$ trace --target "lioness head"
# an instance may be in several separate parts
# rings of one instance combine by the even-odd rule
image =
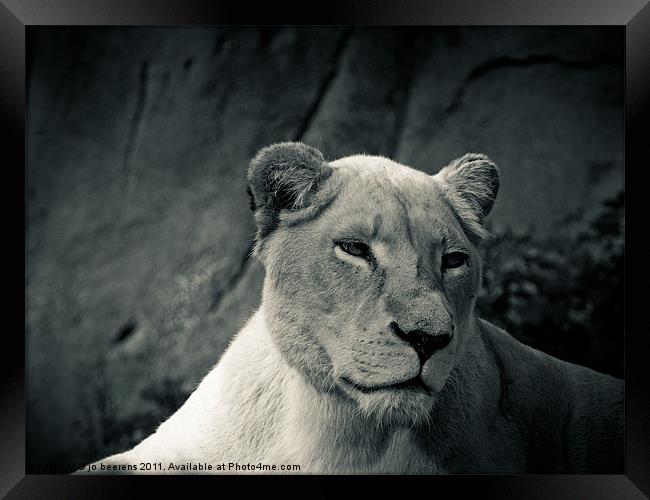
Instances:
[[[458,358],[472,323],[475,300],[481,281],[481,261],[476,247],[486,234],[483,222],[492,207],[500,184],[497,167],[484,155],[469,154],[457,159],[432,176],[379,156],[356,155],[327,163],[319,151],[301,143],[281,143],[262,149],[251,162],[249,173],[249,192],[257,224],[256,252],[266,267],[263,301],[270,331],[285,360],[320,391],[329,392],[358,407],[364,417],[416,422],[426,419]]]

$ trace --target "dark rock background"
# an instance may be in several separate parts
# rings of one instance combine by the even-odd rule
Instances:
[[[176,409],[213,365],[236,332],[259,303],[264,270],[248,258],[254,229],[245,192],[245,173],[249,159],[261,147],[277,141],[301,140],[320,148],[328,159],[361,152],[386,155],[432,174],[453,158],[468,151],[486,152],[502,169],[502,186],[491,220],[495,234],[573,241],[600,212],[603,201],[623,191],[623,28],[512,28],[490,27],[454,28],[65,28],[29,27],[26,240],[27,451],[28,471],[36,472],[93,460],[136,443]],[[617,289],[604,287],[604,300],[619,301]],[[610,332],[615,345],[622,344],[622,330]],[[617,369],[594,361],[593,366],[620,375]],[[492,301],[482,309],[489,314],[501,311]],[[622,364],[622,349],[615,361]]]

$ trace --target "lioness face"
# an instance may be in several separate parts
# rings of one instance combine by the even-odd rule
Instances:
[[[481,262],[475,244],[477,236],[459,215],[469,206],[454,207],[454,194],[443,176],[431,176],[381,157],[351,156],[329,163],[311,199],[304,208],[281,209],[276,215],[275,226],[265,238],[261,253],[267,270],[264,293],[267,320],[278,346],[290,365],[294,367],[319,390],[344,395],[368,417],[406,422],[417,422],[426,420],[459,355],[473,317],[475,299],[481,280]]]

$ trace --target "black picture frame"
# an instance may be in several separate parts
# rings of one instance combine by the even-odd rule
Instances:
[[[25,180],[25,167],[26,48],[26,31],[29,26],[46,25],[180,25],[269,24],[408,25],[624,25],[626,42],[625,150],[627,214],[644,215],[643,174],[649,165],[644,153],[650,84],[650,7],[645,0],[605,1],[466,0],[456,1],[382,0],[344,0],[319,3],[262,3],[167,0],[154,1],[140,0],[2,0],[0,7],[0,97],[2,111],[4,172],[10,176],[2,199],[8,224],[5,232],[6,280],[25,285],[25,275],[20,276],[19,261],[25,262],[25,249],[15,242],[25,241],[17,220],[17,205],[24,208],[25,192],[17,187]],[[290,478],[294,485],[287,488],[289,478],[275,477],[254,478],[264,487],[277,488],[284,493],[319,494],[342,492],[341,483],[354,481],[363,488],[376,488],[385,493],[407,494],[416,486],[429,495],[440,494],[440,489],[457,495],[474,494],[513,498],[643,498],[650,494],[650,392],[644,382],[648,379],[648,343],[645,325],[633,326],[645,307],[643,293],[633,294],[633,285],[644,282],[645,270],[640,257],[643,247],[632,242],[642,238],[626,233],[625,284],[625,411],[625,475],[543,475],[404,477],[340,477],[336,479],[304,476]],[[25,475],[25,362],[24,325],[25,297],[7,287],[5,332],[0,363],[0,495],[15,498],[87,497],[100,498],[158,487],[168,492],[196,490],[196,480],[206,487],[205,481],[234,481],[243,486],[253,483],[252,478],[225,478],[189,477],[134,479],[128,477]],[[220,494],[228,487],[219,482]],[[641,210],[632,209],[640,201]]]

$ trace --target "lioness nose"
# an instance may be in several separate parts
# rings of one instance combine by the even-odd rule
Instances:
[[[409,343],[417,353],[421,363],[424,364],[431,356],[435,351],[447,345],[451,339],[450,333],[429,333],[418,329],[405,332],[399,328],[397,324],[393,322],[391,326],[396,335]]]

